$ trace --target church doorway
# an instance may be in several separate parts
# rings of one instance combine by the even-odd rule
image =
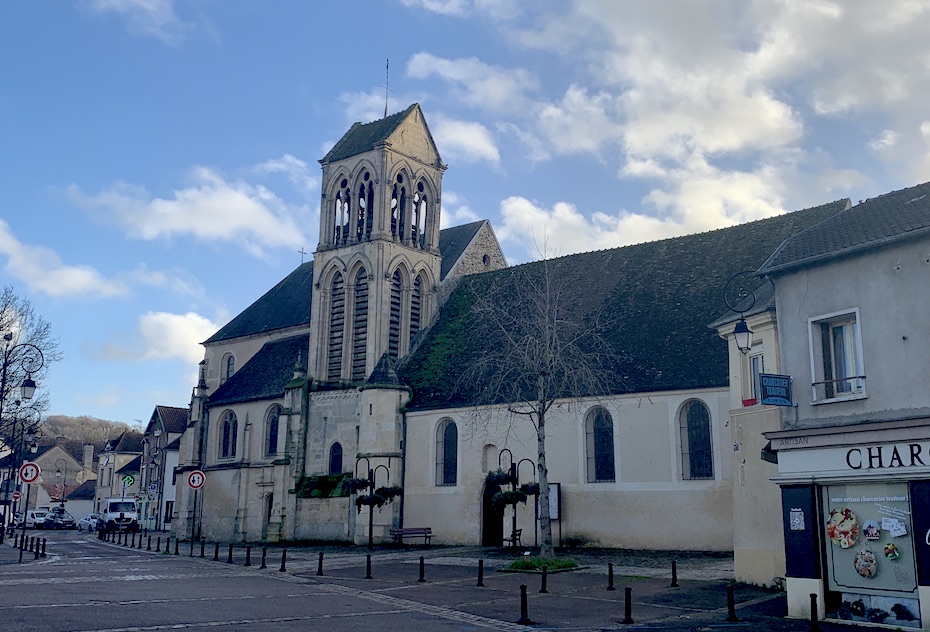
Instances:
[[[267,539],[269,526],[272,514],[273,502],[273,494],[268,494],[264,497],[261,536],[263,541]]]
[[[499,507],[495,507],[492,501],[493,496],[501,490],[500,486],[495,483],[486,485],[483,496],[482,509],[482,537],[481,541],[483,546],[489,546],[500,547],[503,543],[503,528],[504,510],[503,506]]]

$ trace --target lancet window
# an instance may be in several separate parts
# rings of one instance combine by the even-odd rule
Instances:
[[[388,351],[390,358],[397,359],[399,356],[400,333],[401,321],[402,289],[402,277],[399,269],[393,275],[391,280],[390,303],[390,315],[389,330]]]
[[[366,379],[367,340],[368,326],[369,294],[368,273],[360,268],[355,278],[354,291],[352,350],[352,357],[351,380],[360,381]]]
[[[412,341],[421,328],[421,318],[423,298],[422,295],[424,285],[422,280],[422,276],[417,276],[413,284],[411,296],[410,327],[410,340]]]
[[[412,245],[421,249],[425,247],[425,239],[428,207],[428,203],[423,182],[418,182],[416,190],[413,197],[413,204],[412,215],[413,221],[411,227],[411,239]]]
[[[331,283],[329,319],[329,334],[327,364],[327,379],[332,382],[341,379],[345,313],[345,287],[342,273],[336,272]]]
[[[340,183],[340,186],[334,201],[333,214],[333,246],[339,246],[345,244],[348,238],[351,213],[351,196],[347,179],[343,178]]]
[[[364,172],[361,183],[358,188],[356,222],[356,240],[360,241],[369,239],[372,231],[373,215],[373,206],[374,196],[373,183],[368,172]]]

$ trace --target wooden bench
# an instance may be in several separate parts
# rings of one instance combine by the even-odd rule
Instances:
[[[522,534],[522,529],[518,529],[512,532],[511,536],[502,538],[502,546],[506,546],[513,547],[522,546],[521,538]]]
[[[424,540],[424,545],[431,544],[432,533],[430,527],[408,527],[404,528],[391,528],[390,531],[391,538],[398,544],[402,544],[404,538],[417,537],[422,537]]]

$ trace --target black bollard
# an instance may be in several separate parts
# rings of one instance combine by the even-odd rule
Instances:
[[[734,586],[731,584],[727,586],[727,603],[728,615],[726,620],[729,622],[738,622],[739,620],[736,614],[735,605]]]
[[[267,547],[263,547],[261,560],[260,569],[267,569],[266,558],[267,560]]]
[[[321,550],[321,552],[319,552],[318,563],[318,567],[316,575],[319,576],[323,576],[323,564],[324,554]]]
[[[633,624],[634,622],[632,618],[632,591],[631,587],[625,587],[625,614],[624,619],[620,622],[623,624]]]
[[[122,538],[121,544],[125,547],[128,545],[129,540],[129,536],[128,532],[126,532],[121,534]]]
[[[28,552],[32,553],[34,546],[35,536],[30,536],[28,540]]]
[[[527,591],[527,585],[520,585],[521,615],[517,623],[523,625],[529,625],[533,623],[528,616]]]
[[[151,551],[151,535],[147,536],[147,544],[146,549],[147,551]]]
[[[817,598],[817,593],[810,593],[810,624],[811,622],[810,632],[820,632],[821,628],[819,626]]]
[[[478,566],[478,580],[476,586],[479,587],[484,587],[484,583],[483,579],[484,575],[484,563],[483,559],[479,559]]]
[[[282,552],[281,563],[280,567],[279,572],[286,572],[286,556],[287,550],[283,548]]]
[[[205,555],[205,539],[201,537],[200,544],[200,553],[199,557],[204,559]]]
[[[212,559],[212,561],[219,561],[219,542],[215,542],[215,548],[214,555]]]
[[[193,537],[192,537],[190,541],[189,557],[193,557],[194,555],[194,547],[195,541]]]
[[[419,562],[419,574],[418,583],[425,582],[425,564],[424,557],[420,555]]]
[[[670,587],[676,588],[679,587],[678,579],[677,574],[677,563],[674,559],[672,562],[672,578],[671,582]]]
[[[547,586],[547,577],[548,571],[547,566],[543,565],[542,570],[541,585],[539,593],[548,593]]]
[[[365,579],[372,579],[371,568],[371,554],[367,554],[366,557],[366,575]]]
[[[136,533],[134,532],[133,531],[132,538],[131,548],[136,548]],[[141,536],[140,538],[140,545],[141,543]]]
[[[46,557],[46,551],[47,539],[43,537],[42,542],[41,557]]]
[[[179,540],[180,540],[179,536],[176,536],[175,538],[174,555],[177,556],[179,555]]]
[[[251,561],[250,557],[251,553],[251,546],[246,546],[246,553],[244,566],[249,567],[251,566]]]
[[[607,591],[615,591],[614,578],[614,574],[613,563],[608,563],[608,582]]]
[[[39,559],[40,551],[40,542],[37,540],[34,551],[34,560],[38,560]]]
[[[228,554],[227,563],[232,565],[233,561],[233,545],[231,542],[228,547]]]
[[[156,553],[160,553],[161,551],[161,537],[157,535],[156,546]]]

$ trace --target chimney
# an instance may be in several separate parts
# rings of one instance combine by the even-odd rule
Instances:
[[[83,445],[83,469],[88,472],[93,472],[93,467],[94,445]]]

